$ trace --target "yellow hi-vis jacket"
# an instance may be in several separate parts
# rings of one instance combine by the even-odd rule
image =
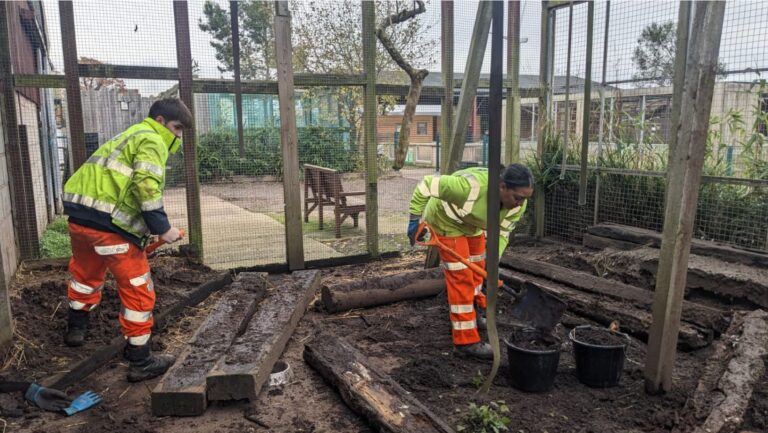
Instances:
[[[411,214],[420,216],[434,228],[438,235],[451,237],[458,236],[477,236],[487,229],[488,172],[486,168],[469,168],[455,172],[451,175],[435,176],[431,175],[425,176],[413,193],[409,209]],[[527,199],[521,205],[513,209],[500,209],[500,232],[499,257],[507,247],[509,235],[525,212],[527,205]],[[493,187],[498,187],[498,182],[493,182]]]

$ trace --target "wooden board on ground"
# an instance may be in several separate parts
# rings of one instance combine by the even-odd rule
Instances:
[[[331,335],[321,335],[305,345],[304,356],[305,361],[316,370],[331,384],[338,389],[343,400],[357,413],[363,417],[379,431],[395,433],[444,433],[453,432],[452,428],[438,417],[390,377],[373,368],[367,358],[345,340]]]
[[[152,392],[151,397],[152,413],[156,416],[194,416],[201,415],[207,407],[206,385],[206,377],[217,361],[227,350],[236,336],[243,332],[256,310],[258,304],[266,295],[267,275],[260,273],[241,273],[217,302],[210,313],[199,327],[175,363],[163,377]]]
[[[718,244],[712,242],[693,239],[691,246],[691,253],[700,255],[716,257],[730,262],[741,263],[749,265],[768,266],[768,254],[751,251]],[[650,230],[615,224],[604,223],[589,227],[586,233],[599,237],[617,240],[627,243],[632,243],[660,248],[661,242],[661,233]]]
[[[376,278],[367,278],[351,282],[332,285],[326,285],[322,287],[322,300],[326,311],[333,313],[358,308],[366,308],[405,300],[437,295],[445,289],[445,282],[442,270],[438,269],[427,269]]]
[[[100,349],[78,363],[66,373],[50,377],[43,381],[43,385],[57,389],[64,389],[82,380],[115,356],[125,347],[125,339],[122,335],[116,337],[106,346]],[[169,320],[177,315],[187,307],[197,305],[213,293],[231,282],[231,275],[227,272],[223,272],[197,287],[192,293],[178,301],[169,308],[156,315],[153,330],[162,329],[163,325]]]
[[[208,401],[245,399],[254,400],[258,395],[262,386],[267,380],[275,363],[280,356],[287,342],[312,299],[319,284],[320,271],[296,271],[271,290],[254,315],[243,334],[238,336],[207,377]]]
[[[507,269],[500,269],[500,278],[513,288],[521,289],[526,281],[535,284],[543,291],[555,295],[567,303],[567,311],[582,316],[608,327],[612,321],[619,321],[622,331],[646,342],[652,320],[650,312],[634,307],[632,304],[610,299],[606,296],[590,294],[576,290],[546,279]],[[713,331],[685,322],[681,322],[678,341],[678,348],[687,351],[699,349],[707,346],[711,343],[713,336]]]
[[[747,313],[737,313],[732,325],[715,346],[714,351],[705,365],[698,385],[693,397],[689,399],[683,412],[686,417],[684,425],[690,426],[685,431],[696,433],[710,433],[733,432],[741,425],[753,393],[753,387],[764,377],[765,371],[764,359],[768,354],[768,313],[762,310],[757,310]]]
[[[619,300],[631,302],[636,306],[649,311],[651,310],[653,299],[653,292],[616,281],[598,277],[584,272],[575,271],[564,267],[544,262],[513,256],[504,256],[499,265],[524,273],[546,278],[587,292],[606,296]],[[706,328],[712,329],[718,335],[725,331],[729,326],[730,320],[729,314],[721,310],[688,301],[683,301],[682,320]]]

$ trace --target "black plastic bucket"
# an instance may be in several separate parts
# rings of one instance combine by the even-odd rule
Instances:
[[[577,375],[579,381],[587,386],[601,388],[617,386],[619,383],[626,355],[626,347],[629,343],[629,338],[626,334],[588,325],[583,325],[570,330],[569,337],[573,344]],[[578,330],[586,330],[593,329],[608,332],[626,341],[625,343],[608,345],[597,345],[578,340]]]
[[[522,391],[535,393],[548,391],[552,388],[557,371],[560,357],[560,349],[559,338],[531,329],[515,334],[511,337],[513,341],[504,340],[507,347],[509,366],[509,375],[512,386]],[[515,342],[524,337],[531,339],[550,338],[557,343],[555,348],[547,350],[535,350],[516,346]]]

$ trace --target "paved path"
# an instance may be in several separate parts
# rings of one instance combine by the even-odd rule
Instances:
[[[204,263],[215,269],[222,269],[285,262],[285,233],[283,225],[266,214],[251,212],[217,197],[203,194],[201,198],[203,226]],[[172,224],[178,227],[187,227],[186,197],[183,189],[167,190],[164,198],[165,206]],[[322,243],[305,236],[304,241],[305,260],[328,258],[342,256],[338,252]]]

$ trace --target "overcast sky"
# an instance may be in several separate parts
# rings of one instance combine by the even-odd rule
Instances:
[[[109,64],[176,67],[176,58],[172,1],[75,1],[74,7],[79,57],[90,57]],[[611,1],[607,70],[607,81],[629,79],[636,72],[631,59],[637,39],[644,27],[653,22],[675,21],[679,3],[674,1],[630,1]],[[768,9],[765,2],[740,0],[727,3],[720,58],[728,70],[768,67],[768,55],[766,45],[768,38]],[[521,45],[521,74],[538,75],[541,2],[524,0],[521,5],[521,37],[528,40]],[[221,78],[209,36],[197,27],[202,15],[204,0],[189,1],[193,59],[199,63],[201,78]],[[468,1],[455,1],[455,42],[454,63],[456,72],[463,72],[478,2]],[[571,74],[584,77],[587,4],[574,5]],[[48,0],[44,3],[52,62],[60,73],[63,68],[57,1]],[[558,10],[556,18],[555,71],[559,76],[566,73],[568,8]],[[606,2],[596,2],[592,79],[599,81],[601,77]],[[426,36],[439,41],[440,4],[438,0],[431,0],[421,20],[433,28]],[[126,80],[130,87],[139,88],[143,94],[155,94],[173,85],[171,81]],[[437,61],[428,69],[439,70],[440,55],[438,43],[433,57]],[[485,73],[490,68],[490,41],[483,67]],[[756,74],[742,74],[728,79],[753,80]],[[226,9],[229,2],[219,1]]]

